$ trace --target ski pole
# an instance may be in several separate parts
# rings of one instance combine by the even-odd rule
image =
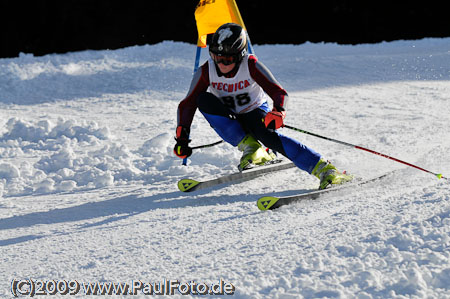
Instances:
[[[191,147],[191,149],[199,149],[211,147],[219,144],[223,142],[223,140],[222,140],[209,144],[201,145],[199,146]]]
[[[191,147],[192,150],[197,149],[199,149],[211,147],[219,144],[223,142],[223,140],[222,140],[209,144],[201,145],[199,146]],[[183,161],[182,165],[186,166],[187,164],[187,158],[184,158]]]
[[[366,151],[370,153],[375,154],[380,156],[406,165],[423,171],[434,175],[439,179],[443,178],[447,180],[449,179],[445,177],[441,174],[432,172],[423,168],[387,155],[382,153],[377,152],[373,150],[369,149],[356,145],[320,135],[313,133],[297,128],[290,126],[285,124],[283,127],[296,131],[316,137],[323,139],[343,145],[357,149]]]

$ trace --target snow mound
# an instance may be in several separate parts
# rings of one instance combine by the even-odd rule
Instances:
[[[42,121],[29,121],[17,118],[11,118],[6,123],[3,129],[3,134],[0,138],[0,158],[4,161],[10,161],[22,160],[19,164],[4,162],[0,164],[0,175],[1,189],[4,196],[12,196],[58,192],[65,192],[89,188],[99,188],[116,184],[124,184],[136,180],[144,180],[162,169],[166,170],[173,163],[166,159],[168,152],[170,138],[168,134],[162,134],[145,142],[137,152],[133,153],[124,145],[114,141],[107,127],[100,127],[96,122],[80,123],[74,120],[59,118],[55,124],[48,120]]]

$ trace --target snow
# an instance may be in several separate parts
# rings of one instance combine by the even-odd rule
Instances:
[[[22,53],[19,58],[0,59],[0,298],[10,298],[13,279],[58,280],[85,282],[141,282],[158,283],[167,280],[212,284],[222,280],[235,286],[235,298],[450,298],[450,194],[449,181],[381,157],[285,129],[283,133],[300,140],[334,162],[339,167],[361,177],[369,177],[393,171],[389,176],[378,183],[331,194],[315,201],[304,201],[275,211],[261,212],[256,207],[257,197],[274,193],[288,195],[319,186],[316,179],[296,168],[243,183],[186,194],[177,191],[176,182],[184,177],[207,178],[234,172],[240,156],[236,149],[223,143],[214,147],[195,151],[186,167],[172,154],[177,105],[189,89],[196,47],[188,44],[167,41],[156,45],[137,46],[111,51],[87,51],[38,57]],[[449,177],[450,133],[448,129],[450,83],[450,38],[348,46],[333,44],[255,45],[255,52],[288,91],[290,98],[286,123],[319,134],[379,151]],[[192,146],[219,141],[218,137],[198,112],[191,129]],[[137,298],[146,297],[138,292]]]

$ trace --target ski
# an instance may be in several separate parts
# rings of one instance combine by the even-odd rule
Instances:
[[[365,184],[379,180],[389,175],[392,172],[388,172],[388,173],[369,179],[346,183],[341,185],[335,186],[322,190],[316,190],[308,191],[305,193],[301,193],[293,195],[281,197],[271,196],[265,196],[258,199],[257,204],[258,208],[263,211],[276,209],[282,206],[297,202],[302,200],[309,199],[316,199],[325,194],[338,191],[344,189],[352,187],[360,186]]]
[[[260,166],[239,172],[204,181],[199,181],[192,179],[183,179],[178,182],[178,187],[180,191],[185,192],[190,192],[226,183],[237,183],[255,178],[261,175],[269,173],[283,170],[295,167],[295,164],[291,162],[287,163],[280,163],[279,163]]]

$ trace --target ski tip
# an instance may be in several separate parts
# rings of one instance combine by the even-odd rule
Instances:
[[[258,199],[257,204],[258,208],[263,211],[268,210],[270,210],[273,205],[278,201],[278,198],[269,196],[265,196]]]
[[[183,179],[178,182],[178,187],[180,191],[185,192],[190,192],[195,190],[196,189],[195,187],[201,182],[190,179]]]

